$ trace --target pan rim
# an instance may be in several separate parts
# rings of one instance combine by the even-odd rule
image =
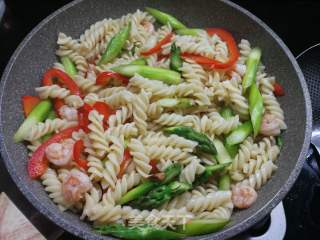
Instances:
[[[283,50],[290,61],[299,79],[305,101],[306,117],[305,135],[301,150],[295,166],[288,179],[274,196],[260,209],[243,221],[236,224],[226,229],[219,232],[202,236],[196,237],[193,239],[212,239],[213,235],[215,239],[226,238],[230,238],[246,230],[264,217],[268,213],[283,199],[294,183],[300,172],[306,155],[309,148],[312,128],[312,112],[310,96],[305,79],[299,66],[291,52],[277,34],[260,19],[242,7],[228,0],[218,0],[242,13],[259,25],[269,34],[270,34]],[[39,201],[36,195],[30,192],[19,176],[17,174],[13,163],[10,159],[4,141],[2,119],[3,113],[0,107],[0,137],[1,155],[8,171],[13,180],[23,194],[34,207],[45,216],[65,230],[79,237],[90,239],[94,237],[96,240],[99,235],[80,229],[76,227],[65,219],[60,217],[56,212],[47,209],[44,204]],[[14,52],[7,65],[2,76],[0,86],[0,104],[2,103],[5,86],[9,75],[16,59],[34,34],[44,27],[49,22],[61,13],[85,0],[75,0],[58,9],[43,20],[25,37]],[[100,236],[101,239],[107,239],[109,238]]]

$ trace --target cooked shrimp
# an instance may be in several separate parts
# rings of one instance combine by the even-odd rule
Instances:
[[[145,21],[146,22],[142,22],[142,26],[144,27],[146,31],[150,33],[154,32],[154,26],[151,22]]]
[[[73,150],[74,140],[70,139],[66,139],[60,143],[53,143],[48,146],[45,151],[47,159],[53,164],[61,167],[70,165],[71,162],[73,158]]]
[[[83,198],[84,194],[92,188],[92,184],[89,177],[84,173],[78,170],[74,169],[73,169],[65,179],[62,184],[62,190],[64,198],[69,202],[73,203],[77,202]]]
[[[261,134],[267,136],[276,136],[280,134],[281,132],[280,126],[279,122],[273,114],[266,113],[263,117],[261,126],[260,131]]]
[[[61,117],[61,118],[65,119],[69,121],[77,121],[78,119],[78,113],[76,109],[72,107],[70,107],[66,105],[62,106],[59,110],[59,113]]]
[[[232,188],[232,201],[235,207],[242,209],[250,207],[256,200],[257,198],[257,193],[254,188],[253,188],[249,186],[243,186],[237,185]]]

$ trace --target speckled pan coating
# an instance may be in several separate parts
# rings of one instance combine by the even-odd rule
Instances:
[[[60,226],[73,234],[86,239],[113,239],[106,237],[102,237],[92,232],[89,224],[80,221],[77,215],[69,213],[61,213],[48,197],[40,183],[29,179],[26,169],[27,152],[25,146],[13,143],[12,136],[23,119],[20,102],[20,96],[28,94],[34,94],[34,88],[39,85],[42,73],[55,61],[56,40],[58,32],[62,31],[74,37],[78,37],[85,29],[98,20],[109,17],[114,18],[147,6],[155,7],[171,13],[183,22],[192,27],[204,27],[217,26],[225,28],[231,31],[237,39],[246,38],[255,46],[260,46],[263,50],[263,60],[269,73],[277,76],[278,81],[285,87],[286,96],[279,99],[285,112],[288,129],[284,137],[285,144],[278,163],[279,169],[270,181],[262,189],[259,193],[258,201],[250,209],[235,213],[232,218],[232,223],[220,232],[214,234],[190,238],[188,239],[225,239],[244,231],[272,210],[287,193],[296,179],[302,166],[309,144],[311,129],[311,105],[306,84],[302,74],[294,58],[286,46],[275,33],[260,20],[244,9],[228,1],[198,0],[165,1],[93,0],[78,0],[67,5],[54,13],[41,22],[24,40],[15,52],[7,66],[1,81],[1,107],[0,111],[1,143],[2,156],[12,177],[20,189],[29,200],[38,210]]]

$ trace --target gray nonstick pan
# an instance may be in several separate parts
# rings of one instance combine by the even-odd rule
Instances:
[[[79,220],[79,216],[70,212],[60,212],[56,205],[50,200],[40,182],[31,180],[26,172],[27,152],[25,145],[13,143],[13,135],[23,119],[20,102],[21,95],[35,95],[34,88],[38,86],[43,72],[56,61],[55,56],[57,34],[61,31],[76,38],[93,23],[104,18],[115,18],[138,9],[142,9],[146,6],[154,7],[171,13],[190,27],[222,27],[232,32],[238,42],[242,38],[248,39],[254,46],[259,46],[263,51],[263,61],[269,73],[276,76],[278,80],[285,88],[286,95],[279,100],[284,111],[288,129],[284,135],[284,145],[277,163],[278,169],[272,178],[258,193],[258,200],[251,208],[241,211],[237,211],[233,214],[231,223],[218,233],[195,237],[188,239],[224,239],[234,236],[250,227],[266,215],[284,198],[296,179],[302,166],[309,145],[312,125],[311,106],[310,99],[306,83],[297,62],[286,46],[276,34],[259,19],[244,9],[228,1],[210,0],[153,1],[145,0],[138,1],[122,0],[77,0],[56,11],[40,23],[24,40],[15,52],[7,66],[1,80],[0,115],[1,152],[7,168],[16,184],[27,198],[39,211],[64,229],[77,236],[87,239],[112,239],[108,237],[103,237],[93,232],[90,224]]]

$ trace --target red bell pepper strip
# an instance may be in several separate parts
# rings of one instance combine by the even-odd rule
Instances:
[[[28,162],[28,173],[31,178],[35,179],[43,175],[47,169],[48,165],[48,161],[45,157],[45,151],[48,146],[53,143],[57,143],[62,141],[63,140],[71,137],[74,131],[78,131],[81,127],[72,127],[64,130],[54,135],[46,141],[40,145],[32,155]]]
[[[23,96],[22,99],[23,108],[25,117],[27,117],[29,114],[33,109],[41,100],[39,97],[35,96]]]
[[[155,174],[159,172],[159,170],[157,166],[158,161],[154,159],[152,159],[149,163],[152,168],[151,170],[151,174]]]
[[[205,31],[211,36],[215,34],[219,36],[223,41],[225,41],[228,47],[229,53],[229,57],[228,61],[224,63],[217,60],[212,59],[198,55],[192,54],[182,54],[182,57],[194,60],[195,61],[199,64],[201,64],[212,69],[218,69],[225,70],[230,68],[235,64],[238,59],[240,55],[235,41],[232,35],[228,32],[223,29],[219,28],[209,28]]]
[[[88,104],[86,102],[82,107],[78,109],[78,119],[79,125],[87,134],[90,131],[88,127],[88,126],[90,123],[89,119],[88,118],[89,112],[94,109]]]
[[[273,84],[274,89],[273,91],[275,95],[276,96],[278,97],[286,95],[285,94],[284,90],[282,86],[282,85],[276,82],[276,83]]]
[[[53,106],[55,111],[58,116],[60,116],[59,109],[63,106],[65,105],[64,100],[62,99],[55,98],[53,101],[54,105]]]
[[[124,152],[123,160],[121,162],[120,166],[120,170],[117,177],[118,177],[118,179],[122,178],[122,177],[125,173],[125,172],[132,160],[132,157],[130,153],[129,148],[126,148]]]
[[[147,56],[151,55],[152,54],[157,53],[161,51],[161,47],[166,44],[170,42],[173,36],[173,35],[174,34],[170,33],[162,39],[152,48],[148,50],[141,52],[142,55]]]
[[[96,84],[98,85],[105,86],[109,84],[110,79],[115,79],[119,81],[124,85],[127,85],[129,82],[129,78],[122,75],[118,73],[113,72],[109,72],[107,71],[99,74],[96,79]]]
[[[112,108],[107,104],[103,102],[97,102],[93,105],[93,109],[97,110],[100,114],[104,116],[104,122],[107,122],[110,116],[110,115],[114,114],[114,112]]]
[[[81,168],[85,170],[89,169],[88,168],[87,160],[81,158],[81,153],[82,153],[84,149],[84,145],[83,140],[79,139],[81,140],[76,141],[73,148],[73,157],[76,164]]]
[[[73,80],[72,78],[67,75],[67,74],[60,70],[58,69],[52,68],[48,70],[47,70],[44,75],[42,80],[42,84],[45,86],[49,86],[55,84],[67,86],[65,87],[70,90],[71,94],[80,96],[81,94],[81,92],[78,86]]]

